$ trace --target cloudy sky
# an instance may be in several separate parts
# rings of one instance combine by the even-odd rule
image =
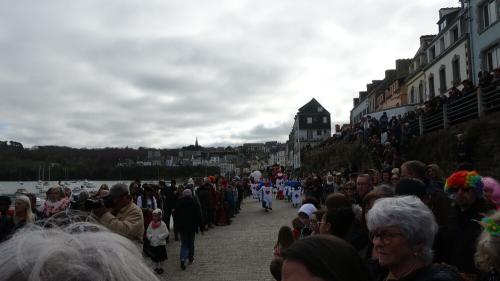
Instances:
[[[76,147],[130,146],[175,147],[193,143],[197,135],[202,146],[273,140],[285,141],[298,108],[314,97],[332,114],[332,120],[337,123],[348,120],[353,98],[372,80],[382,78],[386,69],[393,68],[395,59],[412,57],[418,48],[418,36],[437,32],[438,8],[458,5],[458,0],[360,0],[356,1],[334,0],[229,0],[87,1],[0,1],[0,140],[18,140],[26,146],[41,145],[64,145]]]

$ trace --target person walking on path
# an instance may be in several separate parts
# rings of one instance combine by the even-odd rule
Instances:
[[[179,200],[175,208],[174,215],[176,218],[176,227],[180,234],[181,239],[180,258],[180,265],[182,270],[186,270],[186,260],[191,264],[194,260],[194,247],[195,233],[200,226],[202,235],[204,230],[202,224],[201,214],[195,201],[194,201],[192,192],[190,189],[186,189],[182,192],[182,196]]]
[[[162,219],[162,213],[161,209],[157,208],[152,213],[152,220],[149,224],[146,235],[148,240],[150,241],[150,250],[151,258],[155,265],[154,271],[159,274],[162,274],[164,271],[163,266],[163,262],[167,259],[166,244],[166,239],[170,233]]]

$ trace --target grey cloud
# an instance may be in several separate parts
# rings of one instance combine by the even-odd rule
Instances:
[[[45,2],[32,1],[0,3],[0,50],[2,57],[0,68],[0,137],[22,141],[26,145],[51,144],[81,147],[114,146],[177,146],[192,142],[197,134],[205,143],[234,144],[239,142],[278,139],[284,140],[291,129],[292,116],[302,104],[315,96],[338,120],[347,120],[353,97],[371,80],[383,74],[382,66],[370,62],[372,57],[386,57],[390,61],[396,60],[393,53],[382,54],[385,44],[400,44],[397,37],[404,33],[397,28],[408,30],[405,38],[413,38],[413,44],[402,42],[398,50],[412,55],[416,51],[408,48],[417,45],[419,28],[408,28],[431,18],[433,26],[438,6],[447,4],[429,4],[423,0],[402,4],[398,0],[369,1],[318,1],[314,4],[302,1],[203,1],[124,2],[116,0],[103,3],[99,1]],[[328,70],[327,81],[314,80]],[[324,71],[317,62],[326,62],[330,67]],[[396,32],[393,39],[387,32]]]

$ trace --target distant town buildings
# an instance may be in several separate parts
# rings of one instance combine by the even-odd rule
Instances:
[[[362,117],[369,115],[379,118],[385,110],[389,116],[401,115],[412,110],[437,96],[447,96],[449,91],[455,87],[461,91],[463,80],[469,80],[478,85],[480,72],[491,72],[500,66],[500,0],[460,0],[460,7],[443,8],[439,10],[438,31],[436,35],[424,35],[420,37],[419,48],[412,59],[396,59],[396,69],[386,70],[383,80],[374,80],[369,83],[364,91],[360,91],[353,101],[353,106],[350,116],[351,123],[358,123]]]

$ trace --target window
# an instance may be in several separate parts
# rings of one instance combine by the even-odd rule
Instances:
[[[458,26],[454,26],[450,32],[450,42],[452,42],[452,43],[457,41],[459,37]]]
[[[311,117],[307,117],[307,124],[312,124],[313,118]]]
[[[484,52],[483,53],[483,68],[488,71],[492,71],[500,66],[500,48],[497,46],[494,47],[489,49]]]
[[[423,92],[424,94],[423,87],[423,83],[421,80],[419,84],[418,91],[419,103],[422,103],[423,101]]]
[[[313,139],[313,131],[311,130],[307,130],[307,139],[309,140]]]
[[[497,21],[498,17],[498,9],[500,9],[498,4],[498,0],[496,1],[489,1],[483,4],[480,9],[481,13],[481,25],[482,29],[486,28],[489,26],[493,23]]]
[[[432,73],[429,77],[428,81],[429,83],[429,92],[430,98],[436,97],[435,96],[434,81],[434,77]]]
[[[439,24],[439,31],[444,30],[442,29],[446,28],[446,25],[447,23],[445,19],[443,22]]]
[[[322,135],[322,131],[321,130],[317,130],[317,135],[320,136]]]
[[[413,85],[410,92],[410,104],[413,104],[415,101],[415,89]]]
[[[433,60],[434,59],[436,55],[435,50],[435,46],[431,46],[429,49],[429,56],[430,60]]]
[[[324,116],[323,119],[323,123],[326,124],[328,123],[328,117]]]
[[[486,4],[482,7],[482,16],[483,22],[482,20],[483,26],[483,28],[488,27],[490,23],[489,6],[490,5]]]
[[[439,41],[440,43],[440,53],[443,53],[445,49],[445,42],[444,37],[445,36],[441,37]]]
[[[455,86],[459,85],[461,83],[460,68],[460,60],[459,56],[455,56],[452,62],[452,71],[453,79],[452,84]]]
[[[440,93],[445,93],[447,89],[446,80],[446,70],[444,66],[442,66],[439,71],[440,87]]]
[[[320,105],[317,110],[318,112],[322,112],[323,110],[323,109]]]

